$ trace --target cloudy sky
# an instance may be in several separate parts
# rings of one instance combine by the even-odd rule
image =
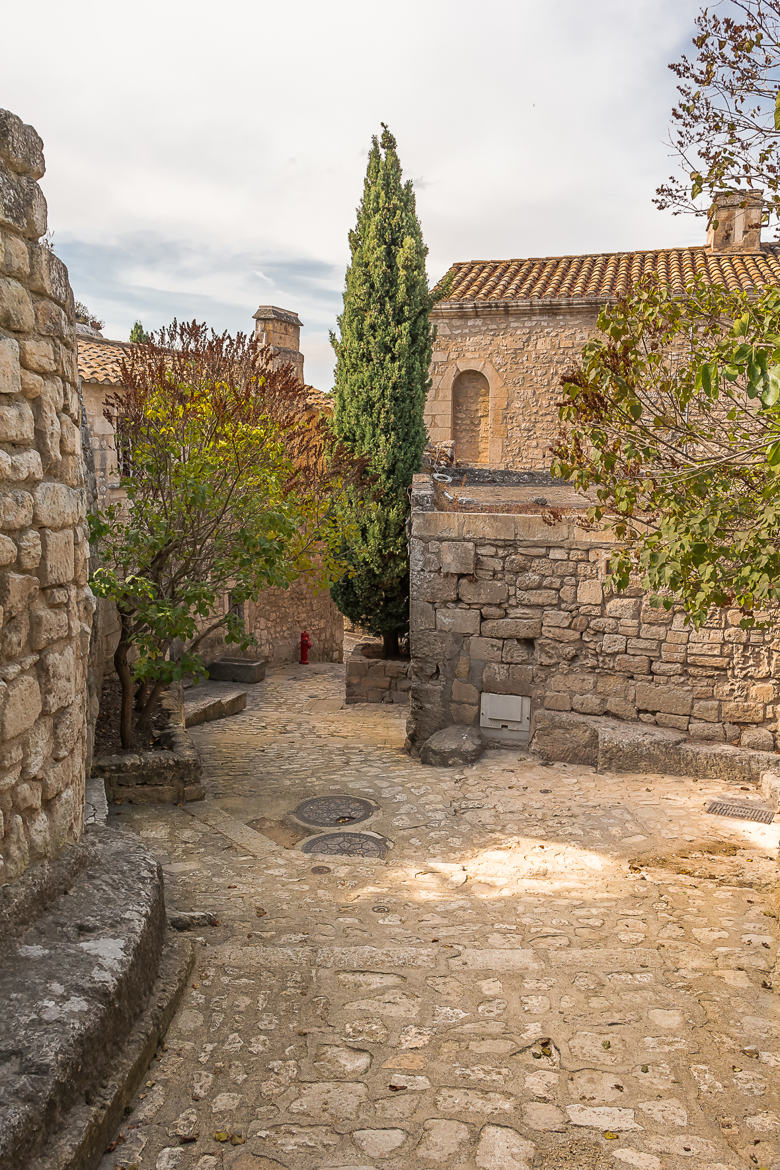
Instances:
[[[659,213],[650,202],[655,187],[671,170],[665,138],[676,89],[666,65],[688,47],[699,0],[385,0],[220,0],[137,0],[131,5],[40,0],[5,11],[0,103],[33,124],[44,139],[48,173],[43,181],[55,250],[68,264],[75,293],[106,323],[104,335],[125,339],[136,317],[148,327],[193,315],[221,328],[246,329],[258,304],[274,303],[301,314],[307,380],[325,389],[331,386],[332,354],[327,339],[340,307],[349,230],[359,201],[369,140],[384,119],[395,133],[405,173],[414,180],[433,280],[455,261],[703,243],[703,222]]]

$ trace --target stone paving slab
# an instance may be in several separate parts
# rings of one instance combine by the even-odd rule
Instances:
[[[173,908],[213,912],[220,925],[203,930],[192,983],[141,1095],[99,1170],[410,1170],[693,1170],[780,1170],[780,1014],[774,992],[777,924],[770,910],[779,828],[706,815],[705,802],[729,788],[721,782],[650,775],[602,775],[574,765],[546,766],[528,755],[493,750],[470,769],[429,769],[403,754],[403,713],[394,707],[343,706],[343,673],[336,666],[279,668],[252,690],[244,713],[194,730],[209,796],[199,808],[122,808],[119,815],[162,860]],[[378,802],[370,827],[393,842],[385,860],[305,856],[296,842],[286,849],[248,824],[282,826],[301,799],[346,791]]]

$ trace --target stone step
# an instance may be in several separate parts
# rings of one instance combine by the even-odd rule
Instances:
[[[185,726],[189,728],[239,713],[245,709],[247,700],[247,692],[239,689],[211,684],[206,684],[185,692],[184,703]]]
[[[5,1009],[0,1018],[0,1170],[87,1168],[95,1166],[171,1015],[161,1009],[154,1015],[160,1027],[152,1030],[147,1019],[136,1038],[143,1051],[127,1064],[127,1076],[115,1080],[121,1054],[143,1015],[155,1003],[155,988],[163,974],[166,991],[159,1003],[175,1000],[190,961],[181,945],[174,949],[186,959],[161,966],[167,935],[160,868],[132,835],[104,826],[93,826],[83,840],[40,874],[24,875],[19,884],[35,885],[28,898],[29,926],[6,938],[0,963],[0,999]],[[62,1141],[76,1152],[73,1159],[49,1157]],[[111,1076],[116,1092],[107,1094],[106,1076]],[[97,1111],[84,1108],[93,1100]]]

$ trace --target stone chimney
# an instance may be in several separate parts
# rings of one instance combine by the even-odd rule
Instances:
[[[764,204],[763,193],[758,191],[718,192],[709,213],[707,245],[712,252],[729,253],[747,253],[761,251],[761,226]]]
[[[300,331],[302,323],[296,313],[270,305],[261,305],[253,316],[255,321],[255,336],[264,344],[271,348],[275,365],[290,364],[302,384],[304,380],[303,375],[304,358],[300,350]]]

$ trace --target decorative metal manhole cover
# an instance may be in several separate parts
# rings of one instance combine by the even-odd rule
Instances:
[[[710,814],[768,824],[773,822],[775,814],[772,810],[759,807],[755,805],[732,803],[724,801],[712,801],[707,806],[705,811]]]
[[[349,795],[342,794],[311,798],[300,803],[294,810],[293,814],[297,820],[309,825],[319,827],[331,827],[355,824],[366,820],[375,812],[376,806],[369,800]]]
[[[304,853],[311,854],[355,856],[384,858],[388,847],[388,842],[381,837],[363,833],[338,832],[327,834],[321,834],[307,840],[301,847]]]

